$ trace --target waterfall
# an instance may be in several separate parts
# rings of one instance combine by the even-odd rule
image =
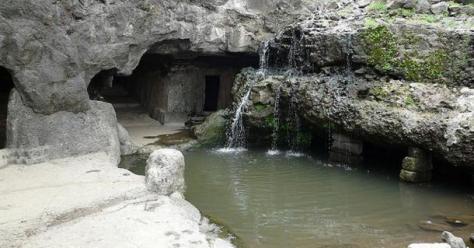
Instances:
[[[264,42],[259,52],[259,73],[263,74],[263,76],[265,76],[267,72],[268,67],[269,55],[270,40],[268,40]]]
[[[288,75],[300,74],[302,68],[301,61],[301,57],[304,56],[304,34],[301,30],[300,32],[302,32],[298,35],[296,30],[292,28],[291,43],[289,47],[287,60],[288,66]]]
[[[246,132],[243,119],[243,113],[250,99],[251,92],[254,84],[260,79],[266,76],[268,66],[270,41],[265,41],[262,45],[259,52],[259,69],[255,78],[251,79],[247,81],[245,86],[246,90],[245,93],[240,100],[235,111],[235,112],[230,129],[227,135],[228,137],[226,148],[220,150],[223,151],[240,151],[245,149],[247,142]]]
[[[280,132],[280,101],[282,88],[279,86],[275,93],[274,114],[274,122],[272,135],[272,139],[271,150],[268,151],[267,154],[272,155],[276,155],[280,153],[278,149],[278,142],[280,138],[279,136]]]
[[[248,85],[248,89],[246,93],[241,99],[239,104],[237,108],[231,125],[230,134],[228,135],[227,148],[244,148],[246,145],[246,134],[243,119],[242,113],[248,102],[250,97],[252,87]]]
[[[290,101],[288,111],[288,120],[289,130],[287,136],[288,144],[291,152],[298,152],[299,148],[298,138],[301,132],[301,125],[300,118],[297,112],[297,109],[296,104],[292,98],[293,92],[292,93],[290,97]]]

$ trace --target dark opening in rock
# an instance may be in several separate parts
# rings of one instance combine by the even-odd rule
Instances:
[[[14,86],[12,78],[10,73],[6,68],[2,67],[0,67],[0,148],[4,148],[6,144],[6,123],[7,119],[8,105],[9,95],[11,90]]]
[[[220,76],[206,76],[205,81],[206,81],[205,90],[205,100],[204,111],[215,111],[218,109],[218,105],[220,86]]]
[[[254,54],[227,54],[213,55],[185,52],[174,54],[156,54],[152,50],[143,56],[138,66],[130,76],[115,76],[112,83],[113,88],[120,88],[124,94],[146,110],[151,117],[163,123],[184,123],[192,117],[203,116],[215,111],[228,107],[232,104],[231,91],[235,77],[243,67],[258,67],[258,56]],[[101,94],[106,101],[114,100],[114,105],[117,109],[117,98],[111,98],[107,92],[102,89]]]
[[[114,87],[114,77],[116,73],[117,69],[109,69],[107,70],[103,70],[101,71],[93,77],[88,87],[89,96],[91,100],[108,101],[113,101],[115,96],[114,91],[111,92],[111,89],[117,90],[117,87]],[[112,99],[106,99],[106,96],[110,97]]]

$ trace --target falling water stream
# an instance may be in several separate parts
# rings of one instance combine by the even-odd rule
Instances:
[[[230,129],[227,135],[228,137],[227,143],[225,148],[221,149],[222,152],[233,152],[245,150],[246,145],[246,132],[243,119],[243,113],[248,104],[253,86],[257,80],[265,76],[267,72],[269,55],[268,51],[270,45],[270,41],[265,41],[260,50],[260,64],[259,69],[257,73],[257,77],[253,80],[248,80],[244,87],[246,88],[245,93],[240,100],[236,108]]]

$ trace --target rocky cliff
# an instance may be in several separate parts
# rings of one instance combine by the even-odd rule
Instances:
[[[284,136],[293,136],[304,142],[305,138],[290,134],[297,127],[290,121],[299,118],[311,129],[336,130],[361,140],[404,147],[418,147],[453,165],[474,167],[474,105],[474,61],[473,6],[449,2],[411,1],[361,2],[290,25],[269,43],[268,62],[270,73],[265,77],[255,71],[245,71],[239,77],[234,90],[235,102],[239,100],[250,85],[252,89],[251,100],[245,115],[251,133],[259,134],[255,142],[269,142],[275,138],[274,132],[282,132]]]
[[[282,1],[268,0],[264,1],[222,0],[207,1],[191,0],[170,1],[154,0],[20,0],[5,0],[0,3],[0,65],[10,71],[16,88],[11,98],[8,119],[8,148],[26,150],[41,147],[55,152],[46,152],[45,158],[60,157],[105,149],[117,160],[116,136],[116,130],[113,109],[90,101],[86,89],[91,79],[102,70],[116,68],[119,74],[131,74],[145,52],[172,53],[183,49],[206,54],[233,52],[255,53],[261,41],[272,35],[279,28],[292,22],[298,16],[312,11],[316,4],[311,1]],[[102,113],[100,118],[96,112]]]

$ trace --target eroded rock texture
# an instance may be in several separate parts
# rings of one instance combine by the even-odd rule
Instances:
[[[474,166],[474,121],[473,95],[474,58],[472,25],[473,17],[467,14],[453,14],[449,17],[430,14],[430,21],[426,21],[427,16],[409,8],[392,13],[389,9],[373,10],[373,4],[355,11],[351,10],[350,15],[335,12],[291,25],[269,43],[268,65],[271,73],[265,77],[254,71],[244,71],[238,78],[234,88],[235,102],[239,100],[248,87],[252,86],[251,102],[245,114],[246,121],[255,135],[251,135],[250,140],[259,143],[274,139],[275,127],[285,137],[292,137],[296,126],[286,123],[299,117],[311,128],[331,130],[335,128],[360,139],[382,144],[419,147],[454,165]],[[275,105],[279,105],[279,113],[275,112]],[[276,120],[280,120],[280,126],[275,126]]]
[[[112,107],[102,107],[103,117],[96,116],[98,104],[90,101],[86,88],[91,79],[102,70],[116,68],[119,74],[130,74],[146,51],[158,52],[165,54],[184,50],[210,54],[230,52],[256,52],[260,42],[280,27],[293,21],[296,15],[301,15],[314,7],[312,1],[247,1],[223,0],[209,1],[187,0],[174,1],[150,0],[63,0],[59,1],[47,0],[5,0],[0,3],[0,64],[11,72],[17,91],[9,104],[22,112],[16,114],[11,109],[8,123],[19,125],[9,127],[8,148],[29,148],[37,145],[63,147],[56,155],[65,156],[88,152],[95,149],[111,151],[116,149],[117,129],[109,125],[115,119]],[[105,131],[105,126],[111,129]]]

